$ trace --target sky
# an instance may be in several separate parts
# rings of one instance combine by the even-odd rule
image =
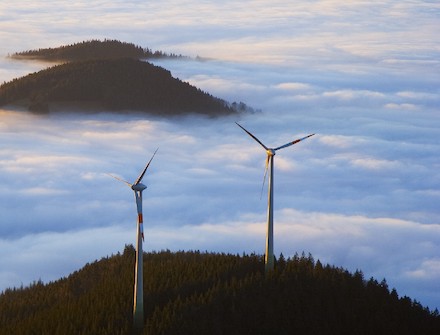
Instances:
[[[440,109],[440,4],[436,1],[270,1],[148,1],[5,1],[0,2],[0,83],[46,68],[46,62],[14,61],[6,57],[14,52],[70,44],[92,39],[116,39],[155,50],[186,55],[192,59],[153,61],[180,79],[229,102],[242,101],[259,112],[215,119],[191,116],[166,119],[135,113],[127,115],[103,112],[87,115],[71,110],[63,114],[33,115],[22,109],[9,107],[0,109],[0,290],[41,280],[47,283],[73,272],[89,262],[123,251],[125,244],[135,244],[137,214],[132,190],[108,176],[107,172],[134,182],[157,147],[158,151],[144,179],[145,251],[182,250],[263,254],[265,245],[266,189],[261,193],[266,155],[260,146],[234,124],[238,122],[272,148],[314,132],[316,136],[277,152],[275,158],[274,251],[287,257],[304,251],[320,261],[353,271],[360,269],[366,278],[385,279],[390,287],[432,309],[440,308]]]

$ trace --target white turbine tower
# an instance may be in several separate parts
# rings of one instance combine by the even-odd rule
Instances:
[[[133,324],[134,330],[139,332],[142,330],[144,322],[143,295],[143,252],[142,243],[144,239],[143,230],[142,200],[142,192],[148,187],[141,182],[148,168],[158,149],[156,150],[142,172],[133,184],[110,174],[114,178],[125,183],[134,191],[138,215],[137,226],[136,258],[135,265],[134,299],[133,306]]]
[[[257,138],[251,133],[239,124],[235,123],[242,129],[265,149],[266,153],[267,153],[266,164],[263,182],[263,187],[268,169],[269,169],[268,196],[267,224],[266,244],[265,257],[265,271],[268,272],[273,270],[274,266],[273,241],[273,175],[274,157],[277,150],[285,148],[295,144],[316,134],[311,134],[307,136],[293,141],[278,147],[274,148],[269,148],[266,146]]]

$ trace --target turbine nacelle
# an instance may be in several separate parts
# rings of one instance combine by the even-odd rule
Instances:
[[[274,156],[276,153],[274,149],[269,148],[269,149],[266,150],[267,155],[270,156]]]
[[[130,186],[132,187],[130,188],[134,191],[136,191],[141,192],[147,188],[147,186],[141,183],[139,183],[135,185]]]

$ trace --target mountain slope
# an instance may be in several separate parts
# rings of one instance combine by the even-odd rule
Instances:
[[[267,277],[263,272],[263,257],[256,255],[234,255],[192,252],[164,252],[144,254],[144,287],[145,323],[144,334],[438,334],[440,329],[440,317],[407,297],[399,298],[395,290],[389,290],[385,281],[364,280],[361,271],[352,274],[340,268],[325,266],[308,255],[285,260],[283,256],[277,261],[275,272]],[[132,320],[131,311],[133,283],[134,251],[133,246],[126,246],[124,253],[97,261],[72,274],[68,277],[46,285],[38,282],[27,288],[8,290],[0,295],[0,334],[129,334]]]
[[[162,68],[143,61],[127,58],[95,60],[68,63],[52,67],[3,84],[0,88],[0,106],[8,104],[25,104],[31,111],[40,112],[46,112],[56,110],[55,106],[73,105],[82,107],[91,106],[108,110],[121,111],[131,110],[147,112],[162,115],[178,115],[184,113],[197,113],[212,116],[229,114],[235,112],[225,101],[214,97],[187,83],[172,77],[170,72]]]

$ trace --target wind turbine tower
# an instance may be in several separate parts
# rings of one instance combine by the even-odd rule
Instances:
[[[269,169],[268,194],[267,224],[266,242],[265,257],[265,268],[266,274],[274,269],[273,236],[273,186],[274,182],[273,178],[274,162],[274,158],[276,151],[290,146],[295,144],[316,134],[311,134],[307,136],[293,141],[278,147],[274,148],[270,148],[263,144],[260,140],[247,130],[239,124],[235,123],[264,148],[267,154],[265,171],[264,175],[263,184],[264,187],[265,178]]]
[[[158,149],[156,150],[142,172],[133,184],[110,174],[114,178],[125,183],[134,191],[138,217],[137,224],[136,258],[135,265],[134,299],[133,306],[133,327],[136,333],[142,330],[144,323],[143,293],[143,248],[142,244],[144,240],[142,206],[142,192],[148,187],[141,182],[148,168]]]

